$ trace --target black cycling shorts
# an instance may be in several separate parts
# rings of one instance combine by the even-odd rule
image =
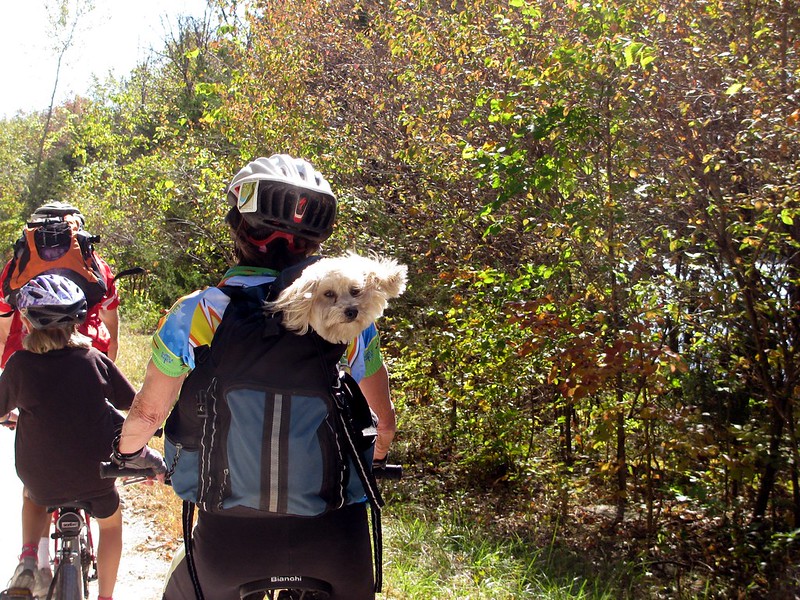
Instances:
[[[110,517],[115,514],[120,504],[120,497],[116,487],[112,487],[109,491],[105,492],[101,495],[88,498],[83,497],[71,500],[65,499],[60,499],[48,502],[42,502],[31,494],[29,489],[25,489],[26,495],[35,503],[41,506],[52,507],[57,507],[75,505],[79,506],[87,510],[90,515],[97,519],[102,519]]]
[[[327,581],[333,588],[332,600],[371,600],[375,599],[371,542],[366,504],[348,506],[319,517],[280,517],[256,518],[221,516],[200,511],[193,535],[194,560],[204,597],[208,600],[240,600],[239,586],[248,582],[275,577],[305,576]],[[196,600],[185,557],[171,575],[164,594],[164,600]]]

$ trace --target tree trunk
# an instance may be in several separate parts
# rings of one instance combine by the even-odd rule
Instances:
[[[762,473],[761,481],[753,511],[753,520],[758,521],[762,519],[766,512],[771,494],[774,488],[777,475],[781,442],[785,421],[784,417],[785,411],[785,406],[778,406],[784,402],[775,399],[771,404],[772,408],[771,413],[770,440],[767,461]]]
[[[564,413],[564,423],[563,427],[564,437],[563,448],[564,456],[564,460],[567,465],[571,466],[573,462],[572,441],[572,431],[571,429],[572,417],[574,409],[573,401],[568,399],[565,406]]]
[[[621,522],[624,520],[627,497],[627,473],[626,440],[625,412],[622,408],[624,397],[624,393],[622,387],[622,374],[617,374],[617,388],[616,392],[617,398],[617,447],[616,451],[617,469],[617,504],[616,521]]]

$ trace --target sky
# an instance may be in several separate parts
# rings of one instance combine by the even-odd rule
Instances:
[[[56,95],[56,103],[75,95],[87,93],[91,86],[93,75],[102,81],[110,73],[119,78],[125,78],[142,58],[147,57],[151,48],[159,49],[180,15],[202,17],[207,0],[94,0],[94,9],[81,18],[73,44],[64,55]],[[45,110],[49,105],[57,70],[58,54],[53,48],[54,40],[47,33],[50,28],[46,6],[58,3],[53,0],[0,0],[0,118],[11,117],[19,111]]]

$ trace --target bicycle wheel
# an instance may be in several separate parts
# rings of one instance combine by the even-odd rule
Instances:
[[[64,563],[58,568],[55,600],[84,600],[83,595],[83,574],[80,566],[72,563]]]

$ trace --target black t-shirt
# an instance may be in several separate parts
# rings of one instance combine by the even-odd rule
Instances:
[[[104,480],[99,477],[99,463],[109,458],[113,439],[124,418],[114,409],[129,410],[135,392],[131,384],[109,358],[93,348],[65,348],[40,354],[19,350],[10,357],[0,379],[0,416],[15,408],[19,409],[15,448],[17,472],[35,503],[53,505],[90,498],[105,493],[114,486],[114,479]]]

